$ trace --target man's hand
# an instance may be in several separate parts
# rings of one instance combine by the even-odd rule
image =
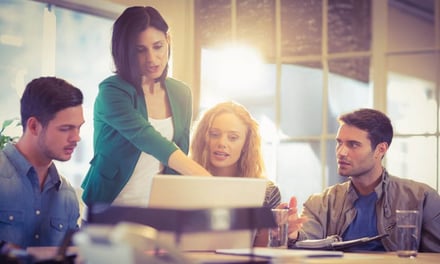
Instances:
[[[307,221],[307,217],[298,217],[298,215],[297,200],[295,196],[292,196],[289,202],[289,204],[285,203],[281,203],[277,208],[289,208],[288,229],[289,238],[292,239],[296,240],[298,237],[298,233],[299,229],[301,229],[303,223]]]

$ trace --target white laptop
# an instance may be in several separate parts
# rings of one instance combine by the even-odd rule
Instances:
[[[233,208],[242,207],[260,207],[263,205],[267,183],[267,179],[255,178],[233,177],[223,177],[215,176],[211,177],[201,176],[167,175],[156,175],[153,179],[149,203],[149,207],[181,209]],[[213,250],[225,248],[241,248],[251,247],[255,232],[246,230],[236,230],[234,231],[208,232],[185,233],[180,237],[179,249],[184,250]],[[160,232],[160,239],[166,243],[174,243],[175,235],[164,232]]]
[[[257,207],[263,205],[267,181],[266,179],[256,178],[233,177],[205,176],[164,175],[157,175],[153,177],[149,203],[149,207],[155,207],[181,209],[192,209],[222,207]]]

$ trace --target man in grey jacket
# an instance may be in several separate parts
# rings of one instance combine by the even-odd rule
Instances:
[[[420,217],[418,227],[418,250],[424,252],[440,252],[440,197],[438,192],[426,184],[389,175],[382,165],[382,161],[391,143],[393,135],[393,129],[389,118],[381,112],[371,109],[362,109],[340,116],[339,121],[340,126],[336,138],[336,154],[338,166],[338,173],[342,176],[348,177],[348,181],[328,187],[321,193],[312,195],[304,204],[301,218],[296,215],[296,198],[292,196],[289,207],[293,209],[289,218],[289,247],[295,247],[295,242],[299,240],[312,239],[321,239],[331,235],[339,235],[344,241],[367,236],[371,237],[382,234],[389,234],[385,238],[349,249],[352,250],[396,251],[398,243],[398,235],[396,225],[396,209],[403,209],[418,210]]]

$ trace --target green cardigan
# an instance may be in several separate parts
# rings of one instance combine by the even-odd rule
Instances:
[[[184,84],[172,78],[167,78],[165,83],[167,94],[171,109],[174,129],[173,143],[169,141],[156,131],[149,122],[145,100],[143,95],[139,95],[133,86],[116,75],[102,81],[99,86],[99,91],[95,101],[94,110],[94,156],[90,163],[90,167],[81,186],[84,190],[82,197],[84,202],[88,205],[95,203],[111,203],[124,187],[133,172],[142,151],[153,156],[166,166],[170,156],[178,147],[185,153],[188,153],[190,128],[192,115],[192,101],[191,90]],[[164,173],[169,174],[177,174],[167,166]]]

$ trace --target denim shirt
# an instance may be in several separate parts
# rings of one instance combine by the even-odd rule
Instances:
[[[41,191],[37,174],[33,167],[19,151],[12,144],[8,144],[0,154],[0,239],[20,246],[24,248],[31,246],[55,246],[60,245],[67,230],[78,228],[77,221],[79,217],[79,203],[74,189],[65,179],[59,175],[54,164],[49,167],[48,176]]]

